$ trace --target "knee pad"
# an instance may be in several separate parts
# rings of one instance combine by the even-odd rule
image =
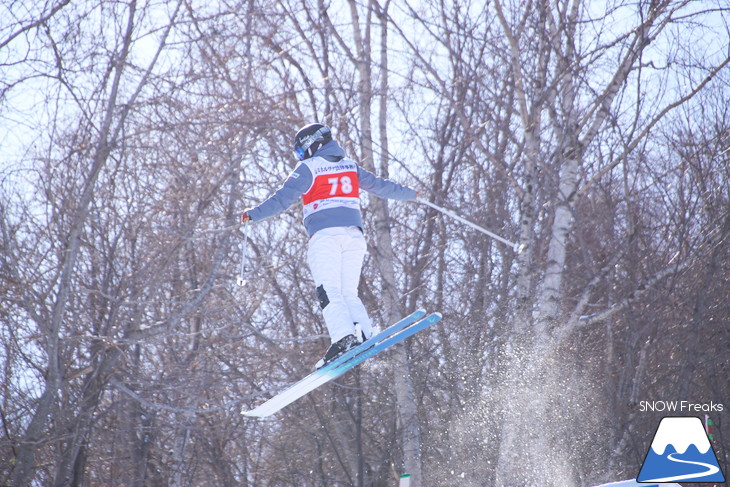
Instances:
[[[316,288],[317,298],[319,302],[320,306],[321,309],[325,309],[326,307],[330,302],[326,292],[323,285],[321,285]]]

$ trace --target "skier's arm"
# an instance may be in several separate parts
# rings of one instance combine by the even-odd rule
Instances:
[[[313,181],[311,172],[306,165],[300,164],[289,176],[281,187],[272,195],[256,207],[246,210],[244,214],[248,216],[252,221],[257,222],[276,215],[284,211],[297,201],[302,194],[309,190]]]
[[[358,166],[358,176],[360,188],[379,197],[403,201],[411,201],[417,199],[417,191],[411,188],[377,176],[370,172]]]

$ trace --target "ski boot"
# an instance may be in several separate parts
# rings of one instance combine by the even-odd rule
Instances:
[[[315,368],[319,369],[331,362],[348,351],[361,343],[353,333],[344,337],[330,346],[324,357],[315,364]]]

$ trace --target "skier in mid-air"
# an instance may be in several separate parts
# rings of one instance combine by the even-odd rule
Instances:
[[[358,284],[366,250],[359,196],[360,189],[380,197],[404,201],[416,200],[417,192],[413,189],[379,177],[362,168],[354,161],[346,157],[344,150],[333,138],[329,128],[319,123],[312,123],[300,129],[294,138],[294,151],[300,162],[278,190],[259,205],[245,210],[241,217],[242,222],[257,222],[273,216],[289,208],[300,197],[303,203],[304,225],[310,237],[306,258],[315,283],[317,297],[332,344],[322,359],[315,366],[320,368],[371,336],[372,324],[367,312],[358,295]]]

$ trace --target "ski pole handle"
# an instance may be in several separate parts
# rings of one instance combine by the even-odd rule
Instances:
[[[524,245],[517,244],[503,238],[470,221],[465,219],[454,212],[448,209],[439,206],[427,200],[419,198],[415,201],[426,205],[460,222],[474,229],[483,233],[496,240],[513,248],[514,251],[519,254],[524,249]]]

